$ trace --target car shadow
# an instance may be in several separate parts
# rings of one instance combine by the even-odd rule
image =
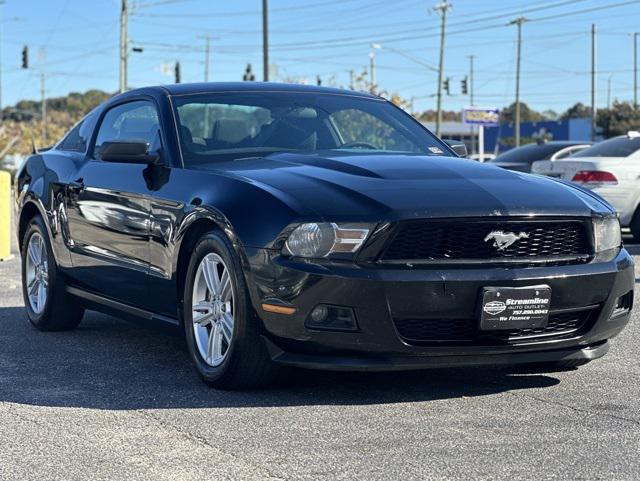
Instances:
[[[513,390],[550,387],[559,384],[558,378],[540,374],[517,374],[504,367],[461,368],[399,373],[344,373],[291,370],[275,385],[267,389],[237,392],[217,391],[202,384],[192,367],[182,338],[93,312],[88,312],[80,327],[74,331],[46,333],[37,331],[27,322],[22,307],[9,307],[0,309],[0,401],[52,407],[77,407],[112,410],[241,407],[264,407],[318,405],[360,405],[410,402],[481,396]]]

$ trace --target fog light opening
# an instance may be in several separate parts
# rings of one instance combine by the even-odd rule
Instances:
[[[312,310],[305,323],[305,327],[309,329],[322,330],[347,331],[357,331],[358,327],[353,309],[346,307],[324,305],[322,304],[317,306]]]
[[[624,295],[619,297],[616,301],[614,309],[610,317],[612,319],[626,314],[630,312],[632,308],[633,300],[633,291],[630,291]]]

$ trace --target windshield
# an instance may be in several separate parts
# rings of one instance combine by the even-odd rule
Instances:
[[[579,157],[628,157],[640,149],[640,137],[631,138],[624,136],[626,137],[618,137],[601,142],[572,156],[572,158]]]
[[[174,97],[178,120],[183,157],[187,165],[262,156],[277,152],[300,152],[331,151],[379,153],[405,153],[427,155],[452,155],[446,146],[417,122],[386,101],[339,94],[276,92],[233,92],[216,94],[198,94]]]

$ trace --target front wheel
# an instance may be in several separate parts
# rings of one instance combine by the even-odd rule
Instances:
[[[271,382],[276,370],[268,354],[259,332],[259,321],[250,303],[246,285],[239,261],[228,239],[217,231],[206,233],[196,244],[187,270],[183,301],[184,323],[187,346],[197,370],[204,382],[213,387],[221,389],[237,389],[263,386]]]

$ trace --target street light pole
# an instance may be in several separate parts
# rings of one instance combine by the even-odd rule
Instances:
[[[442,87],[443,79],[444,57],[445,39],[446,19],[447,11],[451,8],[451,4],[446,0],[444,0],[433,8],[434,11],[439,12],[441,18],[440,45],[437,92],[437,107],[436,130],[436,136],[440,137],[441,133],[442,113]]]

